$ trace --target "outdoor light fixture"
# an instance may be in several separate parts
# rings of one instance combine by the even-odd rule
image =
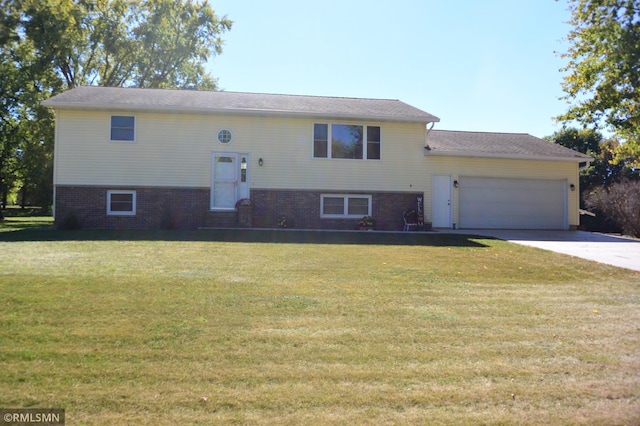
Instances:
[[[246,158],[243,157],[241,161],[241,170],[246,170],[247,168],[247,163]]]
[[[459,182],[456,180],[453,181],[453,186],[456,188],[460,187],[459,186]]]
[[[258,163],[259,166],[263,166],[264,162],[262,158],[259,158]]]
[[[570,187],[571,191],[575,191],[576,187],[575,184],[570,184]]]

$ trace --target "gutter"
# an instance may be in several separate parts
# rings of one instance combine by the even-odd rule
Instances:
[[[583,166],[579,166],[579,170],[577,171],[581,172],[589,168],[594,160],[592,157],[589,157],[589,159],[585,159],[585,165]]]
[[[237,108],[233,109],[219,108],[186,108],[182,106],[160,105],[132,105],[122,104],[100,105],[90,105],[78,103],[75,104],[44,101],[41,105],[58,110],[109,111],[152,112],[163,113],[238,116],[277,117],[304,118],[317,118],[343,120],[361,120],[381,122],[395,122],[425,124],[440,120],[434,116],[426,117],[402,117],[371,115],[358,115],[338,113],[318,113],[301,111]]]
[[[438,151],[434,150],[427,145],[426,144],[424,156],[429,156],[465,157],[472,158],[495,158],[521,160],[540,160],[557,161],[576,162],[581,163],[586,161],[588,165],[594,160],[590,157],[588,158],[580,157],[563,157],[553,156],[533,155],[513,154],[495,153],[473,152],[447,151]]]

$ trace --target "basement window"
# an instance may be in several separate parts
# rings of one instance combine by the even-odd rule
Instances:
[[[372,212],[372,195],[341,194],[321,194],[321,218],[361,218],[364,216],[371,216]]]
[[[136,191],[124,190],[109,190],[107,193],[107,215],[132,216],[136,214]]]

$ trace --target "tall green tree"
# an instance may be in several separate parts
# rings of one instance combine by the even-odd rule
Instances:
[[[631,224],[637,224],[637,213],[632,214],[630,218],[626,216],[638,202],[639,194],[633,194],[633,189],[640,180],[640,171],[633,166],[638,162],[638,158],[633,156],[622,157],[620,150],[620,143],[616,138],[606,139],[598,132],[590,129],[567,128],[557,132],[545,139],[569,148],[592,156],[593,160],[589,166],[580,171],[580,205],[586,207],[594,213],[595,217],[581,216],[581,226],[588,230],[606,232],[618,232],[635,229]],[[619,207],[610,208],[605,205],[609,202]],[[628,199],[619,199],[622,195]],[[615,161],[616,156],[620,157]]]
[[[574,28],[568,33],[569,50],[561,56],[569,60],[563,71],[568,72],[564,78],[563,88],[569,107],[566,113],[557,118],[562,121],[576,121],[586,126],[606,128],[614,133],[617,138],[623,142],[619,150],[618,159],[633,156],[640,157],[640,3],[636,0],[569,0],[572,15],[570,23]]]
[[[127,87],[198,89],[216,90],[216,80],[205,71],[205,64],[213,56],[221,53],[223,42],[220,35],[231,29],[232,21],[216,15],[207,0],[0,0],[0,146],[0,196],[16,184],[45,206],[51,203],[51,194],[46,201],[42,194],[51,192],[53,144],[53,118],[50,111],[40,106],[41,102],[53,95],[80,85],[120,86]]]
[[[556,132],[552,135],[545,138],[546,139],[567,148],[589,155],[598,152],[600,144],[603,139],[602,133],[589,129],[566,128]]]

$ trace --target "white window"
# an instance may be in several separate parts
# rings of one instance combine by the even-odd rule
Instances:
[[[226,129],[223,129],[218,132],[217,137],[218,141],[223,144],[227,144],[231,142],[232,140],[232,134],[230,130]]]
[[[372,197],[368,195],[342,194],[321,194],[321,218],[361,218],[364,216],[371,216],[372,208]]]
[[[313,131],[313,154],[315,158],[359,159],[380,160],[381,132],[380,126],[368,126],[353,124],[337,124],[315,123]]]
[[[115,115],[111,116],[110,131],[110,141],[116,141],[135,142],[135,116],[120,116]]]
[[[110,215],[132,216],[136,214],[136,191],[126,190],[109,190],[107,193],[107,214]]]

